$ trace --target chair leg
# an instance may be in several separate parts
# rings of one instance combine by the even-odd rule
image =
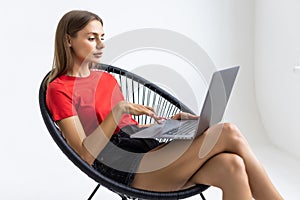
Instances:
[[[98,184],[89,197],[88,200],[91,200],[92,198],[95,194],[99,188],[100,186],[100,184]]]
[[[127,199],[124,195],[120,195],[119,193],[119,195],[122,199],[123,200],[127,200]]]
[[[202,200],[206,200],[203,194],[201,192],[200,195],[202,199]]]

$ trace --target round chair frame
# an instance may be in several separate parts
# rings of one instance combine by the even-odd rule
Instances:
[[[113,192],[118,194],[123,200],[130,199],[161,199],[165,200],[174,199],[184,199],[199,194],[203,200],[206,200],[202,192],[206,190],[209,186],[205,185],[196,185],[189,188],[170,192],[160,192],[150,191],[133,188],[117,182],[106,177],[96,170],[79,156],[68,144],[62,135],[59,129],[53,120],[46,105],[46,91],[47,87],[46,84],[49,73],[44,78],[40,86],[39,95],[39,100],[40,110],[45,124],[50,134],[55,142],[67,157],[83,172],[98,183],[98,184],[88,198],[91,199],[101,185],[105,187]],[[141,104],[152,106],[155,104],[156,108],[161,116],[168,117],[180,111],[194,113],[189,108],[167,92],[156,85],[135,74],[120,68],[114,66],[103,64],[97,64],[95,67],[96,70],[103,70],[115,76],[119,83],[126,100]],[[143,116],[135,118],[139,123],[152,123],[151,118]]]

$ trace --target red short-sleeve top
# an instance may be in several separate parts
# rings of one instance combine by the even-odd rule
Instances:
[[[46,96],[46,103],[54,121],[56,121],[73,116],[78,116],[82,124],[87,136],[93,132],[105,118],[116,104],[124,99],[124,98],[119,85],[115,78],[111,75],[103,71],[91,70],[90,76],[82,78],[63,75],[59,76],[48,85]],[[116,133],[123,127],[127,125],[137,124],[130,114],[124,114],[121,119],[115,132]]]

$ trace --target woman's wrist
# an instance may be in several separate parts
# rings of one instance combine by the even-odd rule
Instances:
[[[113,108],[113,112],[116,113],[120,113],[121,115],[126,113],[126,109],[127,111],[126,106],[126,102],[125,101],[121,101]]]

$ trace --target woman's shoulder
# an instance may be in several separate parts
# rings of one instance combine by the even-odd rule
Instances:
[[[67,81],[60,76],[60,77],[55,78],[53,81],[48,84],[47,89],[47,93],[65,92],[69,91],[67,89],[68,84]]]
[[[55,88],[61,86],[65,84],[63,80],[59,77],[56,78],[48,84],[48,88]]]

